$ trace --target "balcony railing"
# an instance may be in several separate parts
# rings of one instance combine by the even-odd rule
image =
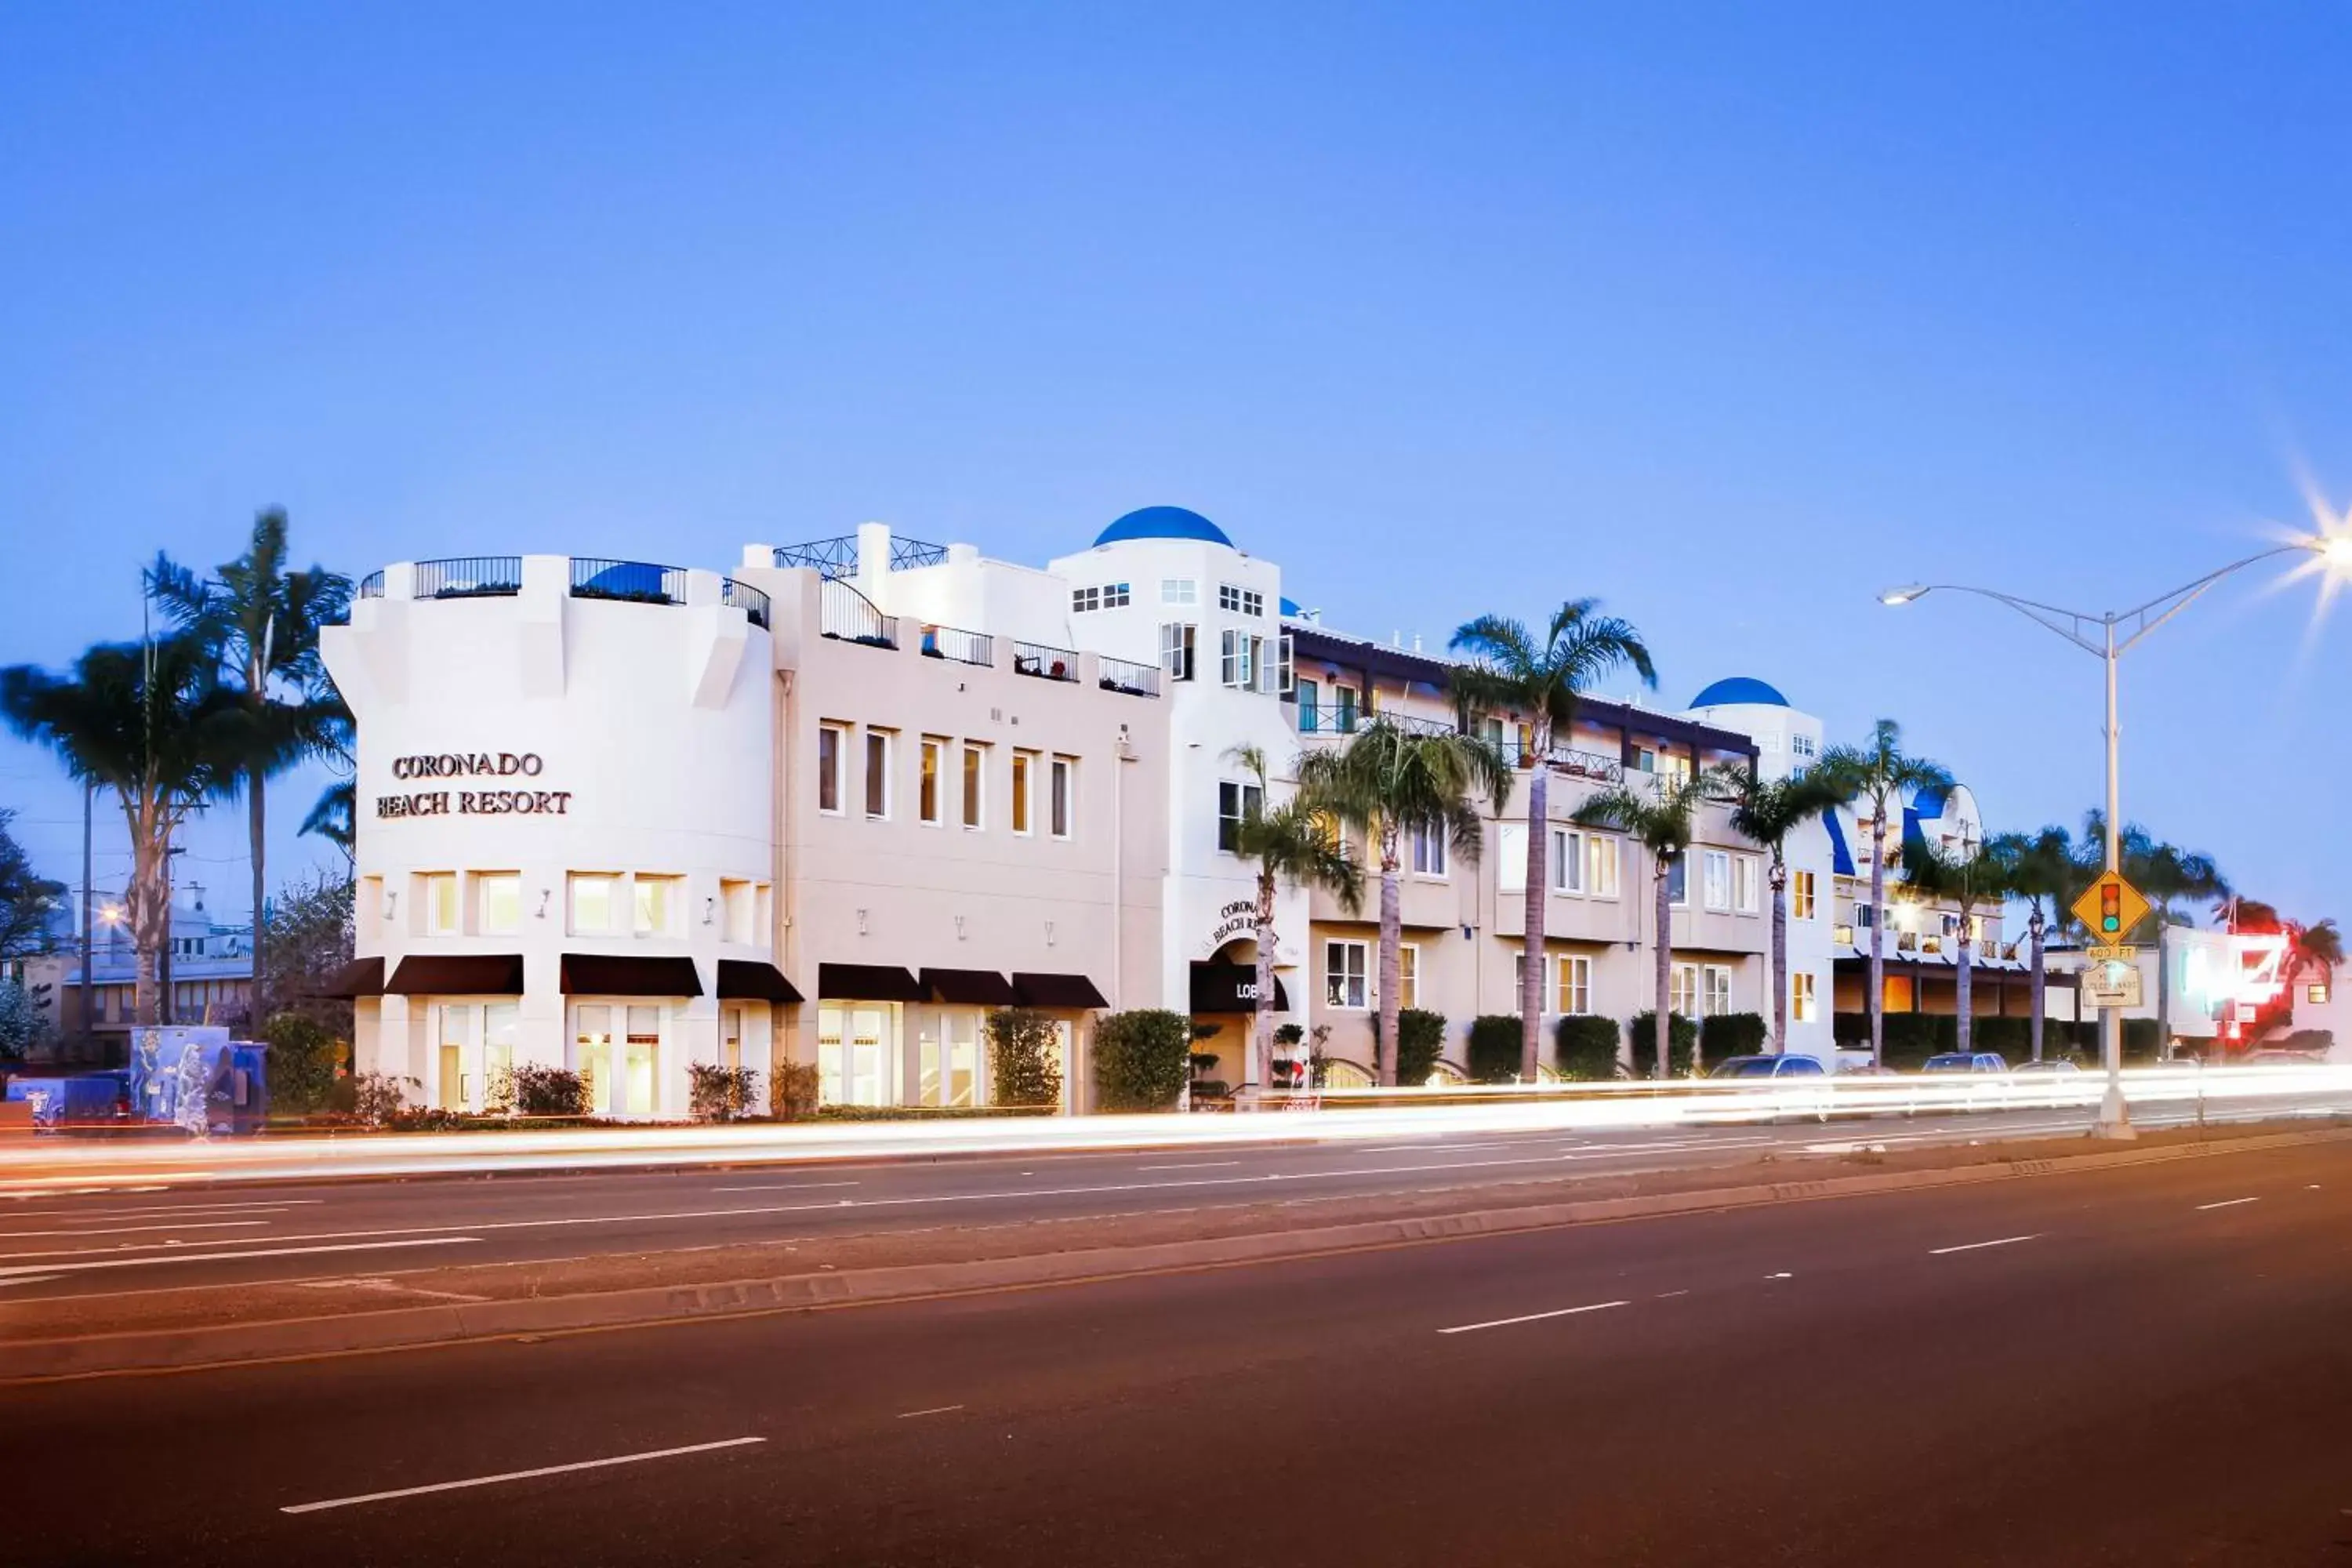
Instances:
[[[1312,710],[1302,707],[1297,710],[1297,728],[1300,734],[1341,735],[1357,733],[1371,725],[1375,715],[1352,708],[1339,708],[1319,705]],[[1412,715],[1388,713],[1376,716],[1409,733],[1423,734],[1449,734],[1460,732],[1457,725],[1453,722]]]
[[[811,567],[828,580],[855,575],[858,567],[857,537],[852,534],[775,548],[772,555],[777,567]],[[947,561],[947,548],[942,545],[892,535],[887,570],[892,572],[938,565]]]
[[[521,559],[518,556],[450,558],[415,563],[413,597],[418,600],[518,595],[521,589]]]
[[[1057,680],[1074,681],[1077,679],[1078,655],[1073,650],[1015,640],[1014,645],[1014,673]]]
[[[898,617],[882,615],[864,595],[845,581],[829,578],[821,583],[820,627],[822,637],[887,648],[898,647]]]
[[[575,557],[571,560],[571,594],[572,597],[650,604],[682,605],[686,602],[686,570],[681,568],[645,563]]]
[[[953,627],[927,624],[921,629],[919,648],[924,656],[985,667],[993,663],[992,637]]]
[[[771,626],[771,599],[763,591],[728,577],[721,584],[721,603],[726,605],[743,609],[751,624],[767,630]]]
[[[1099,675],[1098,683],[1103,689],[1139,696],[1156,697],[1160,694],[1161,671],[1158,666],[1133,662],[1104,657],[1098,659]]]
[[[362,578],[358,585],[356,597],[362,599],[384,597],[385,583],[385,573],[380,569]]]

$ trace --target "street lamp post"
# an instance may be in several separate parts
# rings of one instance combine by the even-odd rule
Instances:
[[[1986,588],[1951,584],[1916,584],[1891,589],[1879,596],[1889,606],[1906,605],[1936,591],[1971,594],[2009,606],[2104,661],[2105,685],[2105,801],[2104,863],[2107,872],[2120,871],[2118,664],[2120,657],[2224,578],[2264,561],[2294,554],[2316,555],[2327,572],[2352,576],[2352,533],[2315,534],[2235,561],[2130,610],[2096,614],[2065,609]],[[2105,1087],[2095,1131],[2097,1136],[2114,1139],[2135,1138],[2121,1085],[2121,1016],[2117,1008],[2101,1008],[2100,1036]]]

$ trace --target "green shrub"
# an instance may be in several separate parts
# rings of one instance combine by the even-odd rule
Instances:
[[[523,1064],[513,1068],[513,1104],[515,1111],[521,1116],[581,1116],[590,1114],[590,1084],[581,1073],[541,1064]]]
[[[1999,1052],[2013,1064],[2029,1059],[2031,1055],[2031,1037],[2030,1020],[2023,1017],[1997,1016],[1974,1019],[1972,1026],[1972,1049]]]
[[[1190,1078],[1192,1026],[1186,1016],[1162,1009],[1140,1009],[1105,1015],[1097,1021],[1092,1055],[1098,1106],[1105,1110],[1158,1111],[1173,1110]]]
[[[1522,1060],[1523,1042],[1522,1018],[1516,1015],[1484,1015],[1474,1018],[1467,1033],[1466,1059],[1471,1080],[1481,1083],[1509,1083],[1517,1081]]]
[[[352,1088],[352,1113],[368,1125],[379,1127],[391,1126],[402,1117],[406,1108],[407,1090],[415,1085],[415,1080],[394,1075],[370,1073],[357,1075],[351,1080]]]
[[[1691,1070],[1692,1058],[1698,1040],[1697,1022],[1676,1012],[1669,1015],[1669,1068],[1671,1076],[1687,1076]],[[1635,1077],[1652,1077],[1655,1074],[1654,1009],[1637,1014],[1628,1024],[1628,1037],[1633,1051]]]
[[[305,1113],[324,1110],[333,1091],[342,1056],[342,1046],[324,1022],[300,1013],[282,1012],[268,1018],[258,1032],[264,1045],[268,1092],[277,1108]]]
[[[1408,1008],[1400,1010],[1397,1079],[1398,1086],[1417,1086],[1425,1084],[1442,1055],[1447,1022],[1445,1015],[1426,1009]],[[1380,1023],[1377,1012],[1370,1019],[1377,1051]]]
[[[1032,1009],[1012,1008],[992,1012],[987,1018],[993,1101],[999,1105],[1019,1107],[1059,1107],[1063,1079],[1058,1059],[1058,1038],[1055,1021],[1045,1014]]]
[[[1847,1048],[1867,1048],[1869,1038],[1868,1016],[1862,1012],[1839,1012],[1832,1015],[1832,1038],[1835,1045]]]
[[[1768,1033],[1766,1021],[1760,1013],[1746,1012],[1706,1016],[1700,1024],[1700,1041],[1704,1063],[1711,1066],[1735,1056],[1759,1054],[1763,1051]]]
[[[2154,1018],[2126,1018],[2123,1025],[2122,1051],[2126,1062],[2151,1062],[2158,1058],[2161,1042],[2157,1022]]]
[[[1568,1078],[1580,1080],[1609,1080],[1619,1077],[1622,1069],[1620,1055],[1621,1031],[1616,1020],[1596,1016],[1562,1016],[1555,1025],[1555,1052],[1558,1068]]]
[[[721,1064],[689,1063],[689,1118],[699,1122],[737,1121],[749,1114],[756,1101],[757,1071],[745,1068],[729,1068]]]
[[[770,1098],[771,1114],[778,1120],[791,1121],[805,1120],[814,1115],[817,1110],[820,1092],[820,1074],[815,1064],[780,1060],[771,1073]]]

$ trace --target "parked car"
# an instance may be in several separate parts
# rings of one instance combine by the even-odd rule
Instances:
[[[2008,1102],[2007,1088],[2008,1062],[2000,1054],[1990,1052],[1951,1052],[1931,1056],[1922,1064],[1921,1076],[1937,1079],[1962,1077],[1981,1081],[1971,1083],[1965,1092],[1957,1096],[1944,1090],[1915,1096],[1906,1114],[1916,1114],[1924,1110],[1976,1111],[1995,1109]]]
[[[1775,1096],[1773,1108],[1768,1111],[1729,1107],[1718,1116],[1711,1112],[1708,1119],[1730,1121],[1776,1120],[1784,1115],[1805,1117],[1820,1121],[1827,1121],[1830,1107],[1829,1076],[1822,1063],[1813,1056],[1793,1054],[1736,1056],[1718,1064],[1708,1075],[1710,1080],[1737,1080],[1757,1088],[1811,1085],[1818,1087],[1818,1092]]]
[[[2070,1060],[2059,1059],[2045,1059],[2041,1061],[2031,1061],[2020,1064],[2011,1070],[2018,1074],[2059,1075],[2080,1075],[2082,1070],[2079,1064]]]
[[[1955,1052],[1930,1056],[1923,1065],[1922,1071],[1927,1073],[1965,1072],[1990,1073],[2005,1073],[2011,1070],[2005,1058],[1997,1053],[1987,1052],[1961,1053]]]
[[[2084,1084],[2085,1076],[2078,1064],[2066,1058],[2023,1062],[2011,1069],[2012,1089],[2009,1101],[2011,1105],[2052,1109],[2085,1103],[2090,1091]]]

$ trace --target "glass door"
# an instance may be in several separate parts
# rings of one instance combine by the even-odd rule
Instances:
[[[625,1101],[615,1105],[615,1114],[648,1117],[656,1113],[656,1067],[658,1056],[659,1032],[659,1009],[652,1006],[630,1006],[626,1011],[627,1028],[621,1085]]]
[[[576,1009],[575,1068],[586,1082],[591,1114],[602,1116],[614,1114],[614,1069],[611,1006],[604,1005],[580,1005]]]
[[[441,1019],[435,1100],[437,1109],[453,1111],[465,1110],[468,1102],[465,1079],[465,1064],[476,1008],[464,1005],[443,1005],[438,1010]]]

